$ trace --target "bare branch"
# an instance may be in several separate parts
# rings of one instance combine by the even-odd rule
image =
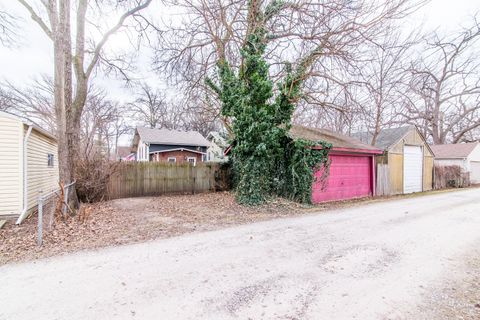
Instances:
[[[52,30],[48,27],[41,17],[36,13],[32,6],[27,3],[27,1],[23,0],[17,0],[18,2],[26,8],[30,15],[33,21],[35,21],[49,38],[53,41],[53,34]]]

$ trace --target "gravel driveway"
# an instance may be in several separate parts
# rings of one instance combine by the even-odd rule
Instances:
[[[12,264],[0,267],[0,319],[231,319],[433,319],[450,316],[441,312],[444,286],[451,287],[477,276],[480,271],[466,262],[478,258],[480,243],[480,188],[370,204],[295,218],[287,218],[138,244],[86,252],[21,264]],[[475,305],[467,303],[468,312],[477,317]],[[438,309],[438,318],[431,313]]]

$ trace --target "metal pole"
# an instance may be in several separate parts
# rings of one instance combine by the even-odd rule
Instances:
[[[38,231],[37,229],[38,234],[37,245],[40,246],[42,245],[43,231],[43,204],[44,200],[42,196],[40,196],[38,202]]]
[[[64,187],[64,196],[62,210],[62,216],[65,217],[67,212],[67,208],[68,202],[67,204],[68,198],[68,193],[70,189],[70,186],[66,186],[68,187]]]

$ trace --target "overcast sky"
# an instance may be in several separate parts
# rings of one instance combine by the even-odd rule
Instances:
[[[15,0],[0,0],[0,7],[21,16],[24,20],[23,27],[21,31],[21,42],[17,48],[0,48],[0,79],[6,79],[17,84],[27,84],[40,74],[52,74],[52,65],[53,57],[51,43],[47,38],[31,20],[23,8]],[[406,23],[407,28],[415,28],[423,23],[424,31],[436,29],[447,32],[455,30],[467,23],[476,12],[480,12],[480,1],[474,0],[433,0],[410,18],[410,22]],[[150,62],[152,52],[147,48],[142,48],[140,58],[137,64],[138,76],[146,79],[151,85],[163,87],[165,86],[155,73],[150,71]],[[102,86],[107,88],[114,97],[121,101],[131,98],[131,94],[123,86],[123,81],[111,79],[99,79],[95,81]],[[161,15],[165,16],[175,14],[174,8],[164,9],[157,4],[147,9],[149,14],[157,17]],[[109,43],[110,47],[123,47],[125,38],[118,35]]]

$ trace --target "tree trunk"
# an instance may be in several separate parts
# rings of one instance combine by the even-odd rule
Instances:
[[[70,168],[66,135],[66,130],[67,126],[66,119],[66,114],[64,89],[64,66],[65,68],[64,60],[62,35],[58,35],[55,39],[54,48],[54,57],[55,61],[54,74],[54,81],[55,85],[54,90],[54,101],[57,126],[58,148],[58,154],[59,168],[60,182],[67,183],[70,181]]]
[[[68,78],[68,69],[67,65],[68,61],[67,57],[71,53],[67,51],[69,39],[65,38],[68,36],[66,31],[68,23],[65,18],[68,3],[61,1],[58,19],[51,24],[55,27],[54,34],[54,84],[54,96],[55,112],[57,124],[59,174],[61,183],[69,183],[71,179],[70,162],[68,155],[68,144],[66,136],[67,127],[66,114],[68,107],[69,99],[67,94],[68,90],[67,86],[71,86],[71,74]]]
[[[86,100],[88,91],[88,83],[85,77],[77,77],[77,80],[75,98],[67,113],[67,129],[66,133],[67,139],[68,151],[69,167],[72,179],[74,180],[76,176],[76,163],[79,158],[81,123],[81,117]]]

